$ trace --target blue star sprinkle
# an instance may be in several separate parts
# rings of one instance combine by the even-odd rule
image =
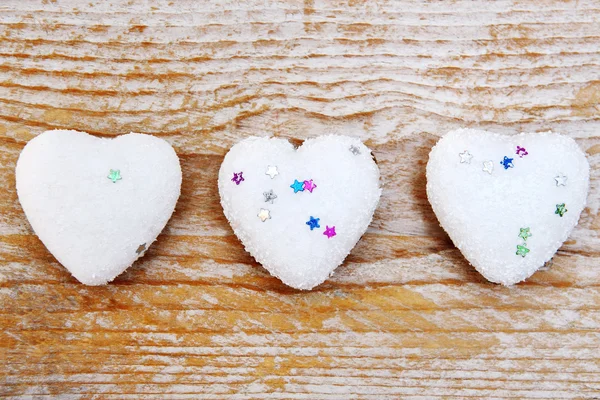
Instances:
[[[504,156],[504,159],[499,163],[503,165],[505,170],[509,168],[513,168],[514,167],[513,162],[513,158],[509,158],[506,156]]]
[[[315,228],[320,228],[319,222],[320,218],[315,218],[312,216],[310,216],[310,220],[306,222],[306,226],[307,225],[310,227],[311,231]]]
[[[300,191],[304,191],[304,181],[300,182],[296,179],[292,185],[290,186],[294,191],[294,193],[296,193]]]

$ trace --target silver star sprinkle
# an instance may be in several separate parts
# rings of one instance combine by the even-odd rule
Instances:
[[[144,244],[139,245],[136,251],[137,254],[139,255],[145,251],[146,249],[146,243],[142,243]]]
[[[467,151],[469,150],[465,150],[463,153],[459,153],[460,159],[461,157],[460,163],[465,163],[470,164],[471,160],[473,156]]]
[[[568,177],[566,176],[561,173],[554,178],[556,182],[556,186],[566,186]]]
[[[492,175],[494,163],[491,161],[486,161],[484,162],[483,163],[483,171],[488,173]]]
[[[271,178],[272,179],[279,174],[277,167],[278,166],[271,166],[269,165],[265,174],[270,176]]]
[[[272,205],[274,201],[277,197],[277,196],[273,191],[272,189],[266,192],[263,192],[263,194],[265,198],[265,202],[271,202]]]
[[[349,149],[350,152],[355,156],[360,154],[361,153],[359,148],[353,145],[351,145]]]
[[[270,212],[269,210],[265,209],[261,209],[257,216],[261,219],[262,222],[264,222],[268,219],[271,219]]]

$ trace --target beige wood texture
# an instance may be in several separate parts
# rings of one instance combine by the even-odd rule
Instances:
[[[235,1],[3,0],[0,7],[0,398],[261,399],[600,398],[600,200],[600,1],[477,1]],[[589,202],[575,231],[548,268],[510,289],[485,282],[466,262],[437,223],[425,196],[425,167],[429,150],[442,133],[464,125],[510,134],[551,129],[576,138],[593,167]],[[153,134],[171,142],[180,156],[184,173],[183,192],[173,219],[145,257],[107,287],[85,287],[77,282],[57,263],[33,233],[19,205],[15,191],[14,168],[19,153],[27,141],[44,130],[78,129],[109,137],[133,131]],[[374,151],[386,184],[381,203],[367,234],[332,278],[313,292],[295,292],[268,275],[245,251],[224,219],[217,191],[217,170],[228,147],[248,135],[274,135],[298,141],[331,131],[363,138]]]

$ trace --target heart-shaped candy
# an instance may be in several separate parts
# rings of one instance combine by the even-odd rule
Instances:
[[[164,140],[143,134],[128,134],[112,139],[99,138],[77,131],[56,130],[42,133],[27,144],[20,155],[16,169],[16,181],[19,200],[32,227],[40,239],[61,264],[67,268],[80,282],[90,285],[100,285],[112,280],[141,256],[160,233],[173,213],[180,191],[182,176],[178,157],[172,147]]]
[[[235,233],[252,255],[273,275],[295,288],[308,290],[322,283],[344,260],[368,227],[381,195],[379,170],[373,159],[371,152],[360,140],[342,136],[324,136],[305,141],[297,150],[288,140],[253,137],[244,140],[232,147],[225,157],[219,172],[219,191],[224,212]]]
[[[437,217],[449,236],[471,264],[488,280],[508,285],[524,280],[549,261],[574,228],[585,205],[589,184],[589,165],[584,154],[574,140],[568,137],[552,133],[521,134],[514,136],[505,136],[479,130],[461,129],[446,134],[432,149],[427,166],[427,195]]]

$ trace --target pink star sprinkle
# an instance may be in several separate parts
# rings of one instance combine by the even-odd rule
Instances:
[[[304,183],[304,189],[307,190],[311,193],[313,192],[314,188],[318,187],[316,186],[318,185],[314,184],[312,179],[309,181],[306,180],[302,183]]]
[[[326,226],[326,229],[324,233],[323,234],[330,238],[334,236],[336,236],[335,226],[329,227],[330,226]]]
[[[232,179],[230,180],[237,184],[238,185],[243,181],[245,180],[243,176],[243,172],[235,173],[234,171],[234,175]]]

